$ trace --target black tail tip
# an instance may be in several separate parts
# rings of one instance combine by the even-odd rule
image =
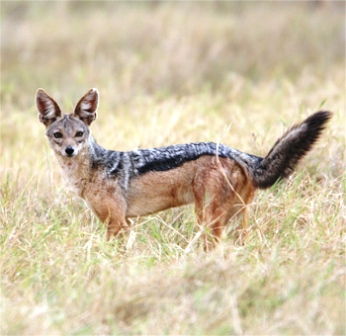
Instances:
[[[306,123],[310,125],[323,125],[329,121],[332,118],[333,114],[332,112],[323,110],[324,111],[319,111],[313,114],[306,119],[305,122]]]

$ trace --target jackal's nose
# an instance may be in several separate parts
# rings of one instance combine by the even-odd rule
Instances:
[[[69,156],[71,156],[74,152],[74,148],[71,146],[67,146],[65,150],[65,153]]]

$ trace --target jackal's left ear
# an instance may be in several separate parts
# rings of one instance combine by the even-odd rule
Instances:
[[[79,118],[80,119],[86,124],[89,126],[96,118],[97,113],[96,113],[98,105],[98,93],[97,89],[93,88],[88,91],[80,100],[77,104],[74,111],[74,116]]]
[[[49,127],[57,118],[61,117],[61,111],[59,107],[55,101],[47,94],[45,90],[41,89],[38,89],[36,95],[36,102],[37,108],[39,112],[39,118],[42,123],[47,127]]]

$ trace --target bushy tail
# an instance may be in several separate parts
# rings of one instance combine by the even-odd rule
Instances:
[[[253,167],[252,174],[255,186],[262,189],[268,188],[273,185],[276,181],[287,177],[292,173],[299,162],[307,153],[318,139],[324,129],[327,122],[331,117],[333,113],[326,111],[319,111],[309,117],[299,125],[295,125],[290,129],[279,139],[276,142],[268,154],[263,160],[259,161],[257,165]]]

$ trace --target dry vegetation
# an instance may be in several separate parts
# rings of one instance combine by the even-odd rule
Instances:
[[[216,3],[12,2],[1,1],[1,160],[0,177],[1,213],[1,335],[175,334],[268,334],[345,335],[345,63],[344,2],[334,2],[322,7],[300,2]],[[101,95],[100,113],[92,133],[105,148],[125,150],[193,141],[219,141],[248,152],[263,156],[284,129],[322,107],[333,111],[335,115],[322,139],[290,180],[259,193],[251,209],[251,232],[245,247],[236,246],[230,236],[214,251],[206,255],[194,238],[197,232],[192,207],[176,209],[134,221],[133,235],[111,243],[105,242],[105,230],[80,200],[70,191],[61,177],[44,135],[44,128],[38,121],[33,96],[38,87],[44,87],[69,112],[80,96],[91,87],[97,87]],[[189,243],[193,248],[191,253],[184,253]]]

